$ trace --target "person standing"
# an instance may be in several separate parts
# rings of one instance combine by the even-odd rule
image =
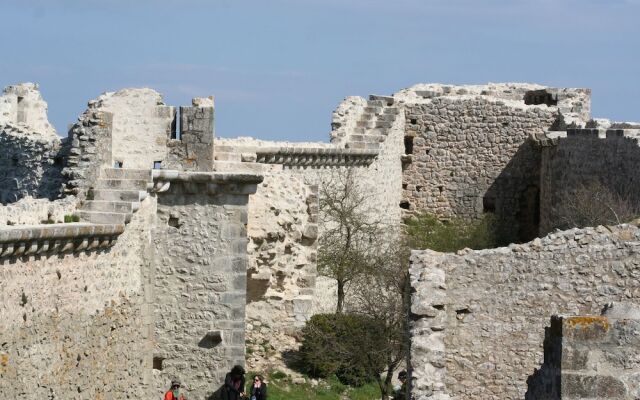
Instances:
[[[171,381],[171,388],[165,393],[164,400],[186,400],[186,398],[183,393],[180,393],[181,383],[178,379],[175,379]]]
[[[254,378],[253,383],[250,390],[250,400],[267,400],[267,386],[265,382],[264,383],[264,378],[260,375],[255,375]]]

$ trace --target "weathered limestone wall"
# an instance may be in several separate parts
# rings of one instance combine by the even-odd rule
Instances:
[[[527,140],[532,134],[540,134],[554,122],[559,112],[566,113],[579,122],[589,114],[589,92],[579,89],[554,89],[557,101],[539,104],[527,101],[527,93],[541,89],[533,85],[503,85],[467,86],[419,85],[394,95],[397,101],[406,101],[406,129],[403,186],[403,208],[411,212],[427,212],[444,217],[476,218],[484,211],[495,213],[501,223],[501,235],[512,240],[530,240],[538,234],[537,209],[540,161],[538,152]]]
[[[429,251],[416,251],[412,253],[411,283],[415,292],[412,297],[412,358],[414,393],[417,399],[437,398],[478,399],[522,399],[527,389],[527,379],[543,362],[542,342],[548,315],[558,314],[581,315],[598,313],[610,301],[632,301],[640,297],[639,271],[640,231],[636,226],[623,226],[576,229],[552,234],[523,245],[512,245],[506,248],[445,254]]]
[[[39,91],[38,85],[33,83],[23,83],[5,87],[2,96],[0,96],[0,126],[7,124],[18,126],[32,132],[36,132],[45,137],[56,137],[56,131],[49,122],[47,117],[48,105],[43,99]]]
[[[555,316],[551,318],[550,327],[546,329],[544,344],[544,363],[529,380],[529,386],[525,399],[532,400],[589,399],[595,398],[636,400],[640,394],[640,382],[638,378],[640,363],[637,356],[640,344],[640,324],[637,306],[623,303],[615,303],[600,316]],[[617,312],[619,308],[623,309],[622,313]]]
[[[64,216],[73,214],[76,208],[77,202],[73,196],[63,198],[53,201],[46,199],[35,199],[31,197],[26,197],[14,203],[0,207],[0,227],[16,225],[35,225],[49,223],[60,223],[64,222]]]
[[[212,171],[214,156],[213,152],[214,134],[214,104],[213,97],[207,98],[194,98],[192,102],[193,107],[180,107],[180,139],[173,139],[168,142],[168,153],[166,162],[161,166],[164,168],[176,169],[188,171]]]
[[[400,162],[403,146],[404,119],[394,117],[403,113],[397,111],[385,112],[381,100],[365,100],[361,98],[347,98],[334,114],[334,121],[340,117],[341,125],[334,124],[334,143],[297,143],[261,141],[249,138],[231,139],[217,139],[215,147],[216,170],[244,170],[258,172],[266,177],[249,203],[249,262],[248,277],[247,332],[248,360],[250,367],[265,370],[275,366],[281,369],[283,352],[297,348],[294,334],[314,313],[335,311],[336,289],[330,279],[318,276],[316,268],[317,237],[322,234],[318,225],[318,187],[324,181],[330,183],[336,174],[344,173],[347,168],[354,171],[362,187],[369,193],[372,217],[381,219],[391,226],[397,225],[402,217],[400,208],[402,172]],[[352,102],[359,111],[346,112]]]
[[[151,199],[147,200],[112,248],[105,250],[82,251],[78,253],[4,258],[0,262],[0,395],[7,398],[36,399],[67,399],[150,398],[148,388],[151,380],[152,328],[148,315],[143,288],[150,261],[150,231],[156,208]]]
[[[540,205],[540,233],[545,234],[558,226],[563,226],[562,216],[566,207],[576,205],[568,200],[573,198],[576,190],[594,184],[598,184],[634,204],[640,204],[640,178],[636,172],[640,161],[640,148],[638,141],[640,130],[622,130],[583,129],[564,132],[552,132],[540,141],[541,146]]]
[[[152,169],[155,161],[164,161],[167,156],[167,143],[175,133],[175,107],[165,106],[161,95],[152,89],[145,88],[141,89],[124,89],[117,92],[108,92],[89,102],[89,110],[113,113],[113,134],[112,163],[119,162],[125,168]]]
[[[67,144],[63,150],[66,160],[64,169],[62,173],[66,180],[64,189],[65,193],[74,195],[84,200],[87,190],[95,185],[103,168],[112,167],[113,115],[108,112],[87,110],[79,117],[77,122],[70,128]]]
[[[58,156],[61,146],[61,141],[55,134],[47,135],[31,131],[24,127],[11,125],[0,126],[0,179],[0,203],[5,204],[14,202],[27,196],[42,198],[54,199],[60,196],[63,180],[61,173],[63,165],[62,159]]]
[[[247,278],[247,238],[246,231],[248,195],[254,193],[261,178],[254,175],[241,175],[233,177],[224,174],[212,175],[201,174],[189,177],[170,179],[170,190],[158,194],[158,219],[153,231],[153,241],[155,245],[153,280],[154,288],[155,347],[154,352],[155,392],[158,397],[173,376],[181,379],[193,398],[204,398],[213,393],[224,380],[224,375],[235,364],[244,365],[245,343],[245,313]]]
[[[423,211],[446,217],[476,218],[484,211],[493,212],[507,229],[504,236],[531,239],[530,226],[536,222],[529,210],[534,208],[538,190],[539,153],[527,140],[530,134],[540,132],[552,124],[555,118],[554,110],[533,106],[520,109],[511,107],[499,101],[479,97],[472,99],[438,98],[429,103],[407,106],[407,131],[409,146],[406,153],[411,155],[409,162],[405,162],[403,182],[404,208],[410,211]],[[533,238],[538,230],[533,229]]]

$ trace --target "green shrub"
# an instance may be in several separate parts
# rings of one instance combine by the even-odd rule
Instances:
[[[67,223],[80,222],[80,218],[79,215],[73,214],[69,215],[65,215],[64,218],[64,222]]]
[[[302,333],[302,345],[300,349],[300,356],[302,369],[311,376],[319,378],[328,378],[335,374],[342,384],[358,387],[374,380],[373,371],[379,370],[380,366],[371,365],[374,361],[368,356],[375,352],[375,348],[371,349],[367,347],[376,346],[372,341],[364,340],[365,336],[376,336],[376,332],[381,329],[381,324],[377,324],[373,319],[360,315],[342,314],[319,314],[313,316],[304,327]]]
[[[422,214],[407,221],[407,233],[409,237],[411,248],[416,249],[429,249],[442,252],[454,252],[464,248],[481,249],[496,247],[499,243],[497,221],[493,214],[485,213],[481,218],[471,221],[466,221],[458,218],[454,218],[447,221],[441,221],[437,216],[430,214]]]

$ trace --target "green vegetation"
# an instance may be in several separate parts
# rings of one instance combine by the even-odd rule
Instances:
[[[326,380],[319,380],[317,385],[312,385],[308,377],[305,383],[293,383],[291,379],[284,373],[279,371],[275,371],[267,375],[268,395],[269,400],[339,400],[346,397],[352,400],[370,400],[379,398],[379,390],[375,384],[369,384],[354,388],[343,384],[334,376]],[[253,373],[249,373],[248,376],[253,376]]]
[[[73,214],[71,215],[65,215],[64,218],[64,222],[67,223],[79,222],[80,221],[80,217],[77,215]]]
[[[384,370],[386,355],[378,356],[375,351],[375,341],[384,338],[383,333],[379,332],[384,326],[373,319],[362,315],[342,314],[316,314],[308,321],[302,332],[302,345],[300,349],[301,364],[306,373],[313,377],[326,378],[337,376],[341,383],[358,387],[375,380],[375,372]]]
[[[412,219],[407,222],[407,231],[411,249],[429,249],[441,252],[454,252],[466,248],[477,249],[483,249],[495,247],[500,243],[495,215],[487,213],[480,218],[472,221],[466,221],[458,218],[454,218],[442,222],[437,216],[429,214],[422,214]]]

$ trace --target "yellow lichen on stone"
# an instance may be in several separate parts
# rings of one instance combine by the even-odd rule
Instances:
[[[584,328],[590,325],[600,325],[607,332],[609,328],[609,321],[607,317],[603,316],[578,316],[576,317],[569,317],[564,320],[567,325],[572,328],[576,327],[580,327]]]

